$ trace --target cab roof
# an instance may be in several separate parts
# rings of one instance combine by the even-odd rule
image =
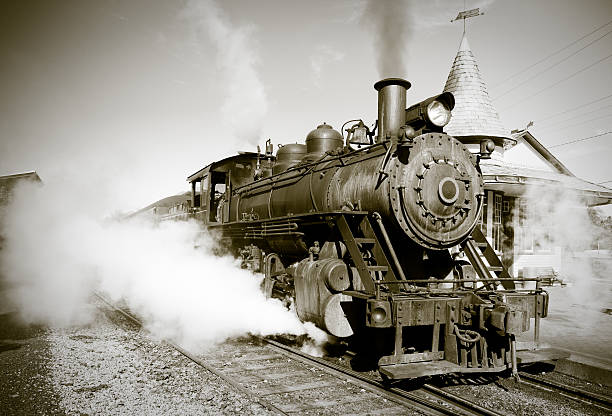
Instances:
[[[212,163],[192,174],[187,177],[187,182],[191,182],[200,178],[204,176],[208,172],[222,167],[225,168],[224,164],[225,165],[238,162],[247,160],[250,161],[257,159],[258,153],[254,152],[238,152],[238,154]],[[266,156],[260,153],[259,155],[262,159]]]

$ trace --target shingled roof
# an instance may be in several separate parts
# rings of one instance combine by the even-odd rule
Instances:
[[[519,166],[506,162],[502,164],[493,160],[486,160],[481,163],[482,171],[486,189],[501,191],[508,195],[522,195],[527,188],[527,185],[536,185],[545,186],[558,185],[573,190],[583,197],[586,204],[590,206],[604,205],[612,203],[612,189],[586,181],[582,179],[555,171],[546,171],[523,166]]]
[[[509,130],[504,127],[500,120],[499,115],[492,103],[485,84],[482,78],[475,58],[469,46],[465,32],[445,85],[444,91],[453,93],[456,102],[450,123],[446,126],[445,131],[465,142],[469,142],[469,139],[492,138],[496,144],[502,145],[505,141],[512,140]]]

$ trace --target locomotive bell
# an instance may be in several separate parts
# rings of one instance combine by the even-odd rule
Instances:
[[[411,86],[409,81],[399,78],[389,78],[378,81],[374,84],[374,88],[378,91],[378,131],[377,142],[381,142],[394,137],[397,140],[400,128],[405,125],[406,119],[406,92]]]

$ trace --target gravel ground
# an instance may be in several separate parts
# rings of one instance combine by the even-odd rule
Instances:
[[[92,325],[67,329],[45,328],[24,328],[15,323],[11,315],[0,316],[0,411],[1,415],[86,415],[128,414],[133,415],[177,414],[267,415],[271,412],[238,392],[218,378],[165,345],[150,339],[144,334],[119,328],[100,312]]]
[[[612,388],[605,385],[600,384],[591,382],[570,376],[563,374],[552,372],[550,373],[546,373],[544,378],[553,382],[557,382],[588,391],[597,394],[609,396],[612,395]]]
[[[34,415],[38,414],[51,415],[62,415],[66,413],[59,407],[60,397],[55,390],[48,371],[49,364],[52,359],[48,344],[45,339],[45,330],[38,327],[24,327],[16,323],[14,317],[9,314],[0,315],[0,415]]]
[[[273,413],[164,344],[151,339],[144,333],[124,322],[117,326],[117,316],[98,312],[94,324],[66,329],[21,326],[8,314],[0,315],[0,415],[105,415],[128,414],[133,415],[180,414],[267,415]],[[595,410],[567,399],[525,386],[517,386],[512,379],[494,382],[494,378],[471,378],[471,383],[444,383],[448,389],[468,398],[475,399],[481,404],[507,414],[526,415],[537,414],[561,416],[601,414]],[[298,395],[306,402],[322,399],[316,390],[289,394]],[[607,388],[577,381],[576,385],[603,393]],[[325,408],[331,414],[341,414],[347,407]],[[567,382],[567,376],[555,375],[563,381]],[[226,347],[231,349],[231,342]]]
[[[592,415],[602,415],[602,410],[583,404],[557,394],[545,391],[518,383],[513,378],[504,378],[496,380],[492,377],[475,378],[481,381],[470,384],[464,384],[447,388],[447,390],[474,401],[486,407],[505,414],[516,415],[540,415],[563,416]],[[568,381],[561,377],[564,382]]]

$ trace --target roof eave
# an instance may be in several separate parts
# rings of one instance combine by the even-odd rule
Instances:
[[[570,176],[575,176],[572,172],[543,145],[527,130],[523,130],[516,133],[514,137],[519,137],[523,139],[527,146],[530,147],[541,160],[558,172]]]
[[[488,139],[493,141],[495,145],[506,148],[511,147],[517,144],[517,140],[513,138],[497,136],[485,135],[452,135],[458,140],[465,144],[478,144],[484,140]]]
[[[548,179],[514,175],[490,175],[484,174],[483,179],[485,184],[485,188],[507,192],[512,191],[511,194],[515,196],[519,196],[525,193],[527,185],[557,185],[564,184],[560,181]],[[577,192],[579,196],[583,198],[588,207],[595,206],[606,205],[612,203],[612,190],[608,191],[601,191],[581,189],[574,187],[569,188]]]

